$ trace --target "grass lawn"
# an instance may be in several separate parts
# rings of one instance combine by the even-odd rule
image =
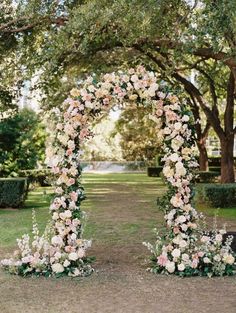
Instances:
[[[92,237],[104,242],[112,242],[126,240],[126,238],[134,237],[140,230],[142,226],[151,230],[156,226],[157,220],[148,217],[150,212],[159,216],[163,214],[156,210],[155,200],[157,196],[164,193],[165,187],[159,178],[149,178],[145,173],[122,174],[84,174],[82,180],[86,190],[87,200],[83,202],[83,209],[88,213],[89,217],[94,217],[88,220],[85,232],[85,237]],[[52,188],[45,188],[40,187],[30,192],[24,208],[16,209],[0,209],[0,247],[10,247],[15,245],[15,239],[25,233],[30,232],[32,225],[31,221],[32,209],[35,209],[40,230],[43,231],[46,223],[50,217],[48,209],[53,190]],[[142,212],[146,214],[145,221],[141,218],[131,222],[122,221],[122,217],[127,216],[128,212],[122,212],[118,217],[118,223],[114,226],[113,220],[108,219],[112,212],[105,216],[103,210],[98,203],[110,203],[110,207],[116,211],[116,207],[122,197],[122,201],[127,201],[127,208],[133,202],[136,207],[135,214],[138,216]],[[214,216],[216,213],[220,218],[231,219],[236,219],[236,208],[228,208],[216,209],[207,207],[206,204],[198,202],[196,207],[207,216]],[[135,202],[134,198],[140,193],[144,199]],[[162,222],[159,218],[158,223]],[[122,238],[120,234],[124,235]],[[97,218],[99,219],[99,224]]]

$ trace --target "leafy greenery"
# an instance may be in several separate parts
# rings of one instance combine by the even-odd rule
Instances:
[[[22,206],[27,194],[28,188],[27,183],[27,179],[23,178],[1,178],[0,181],[0,207],[7,207],[9,208]]]
[[[11,116],[0,121],[0,176],[16,175],[19,170],[28,169],[34,169],[38,164],[44,161],[46,133],[45,132],[44,127],[40,122],[38,115],[32,110],[26,108]]]
[[[206,199],[216,208],[221,207],[228,207],[236,205],[236,184],[225,184],[221,185],[215,184],[211,184],[213,185],[208,185],[204,186]]]
[[[151,113],[149,108],[143,107],[144,106],[138,108],[130,106],[123,110],[116,124],[116,133],[120,134],[120,146],[121,144],[123,158],[128,161],[144,161],[149,162],[154,160],[156,156],[161,150],[160,145],[160,139],[156,134],[156,126],[154,122],[148,118],[148,114]]]
[[[196,181],[202,183],[208,183],[215,182],[219,176],[220,175],[219,172],[209,171],[204,172],[200,171],[195,174],[197,174]]]

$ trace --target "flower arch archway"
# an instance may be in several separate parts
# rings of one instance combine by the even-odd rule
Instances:
[[[158,235],[156,245],[146,244],[154,256],[152,271],[172,273],[183,275],[213,275],[232,274],[235,260],[230,247],[230,237],[223,246],[222,239],[223,231],[215,231],[212,236],[207,235],[202,232],[199,221],[201,217],[192,205],[193,192],[192,183],[197,164],[193,154],[194,138],[193,122],[191,114],[186,105],[180,101],[176,95],[167,92],[158,85],[155,73],[148,71],[143,66],[139,66],[135,69],[131,69],[126,73],[119,72],[103,75],[97,83],[92,76],[88,78],[79,89],[73,89],[69,98],[64,101],[63,110],[55,110],[57,122],[53,146],[47,149],[47,162],[56,178],[56,195],[50,207],[52,218],[51,237],[47,230],[43,237],[39,237],[36,223],[33,228],[34,241],[30,245],[29,236],[25,235],[18,241],[19,251],[14,258],[2,261],[2,265],[12,272],[23,275],[30,274],[82,276],[90,274],[93,270],[86,255],[86,251],[91,242],[82,238],[83,224],[83,213],[80,206],[85,197],[83,187],[79,180],[81,170],[79,165],[81,152],[80,143],[91,135],[89,127],[92,121],[116,104],[123,105],[132,102],[138,105],[151,106],[153,113],[150,117],[156,124],[158,130],[157,135],[163,139],[164,161],[163,173],[168,186],[167,202],[164,208],[165,212],[166,233]]]

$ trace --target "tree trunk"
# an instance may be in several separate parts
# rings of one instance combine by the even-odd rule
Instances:
[[[233,150],[234,146],[234,136],[232,133],[232,135],[221,138],[221,183],[235,183],[234,164]]]
[[[197,142],[197,144],[199,152],[199,170],[202,171],[207,171],[208,169],[208,157],[206,148],[205,143],[203,143]]]

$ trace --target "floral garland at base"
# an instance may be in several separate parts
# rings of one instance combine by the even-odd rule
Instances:
[[[33,215],[33,242],[30,244],[29,235],[24,235],[18,242],[19,249],[11,259],[1,261],[3,267],[13,273],[23,275],[54,275],[83,276],[91,274],[93,270],[90,264],[90,259],[86,257],[86,251],[91,245],[90,241],[82,239],[84,213],[80,209],[81,202],[85,199],[83,188],[79,180],[81,173],[79,162],[81,154],[80,143],[91,136],[90,126],[92,121],[116,104],[123,106],[133,104],[137,105],[152,106],[153,114],[149,116],[155,123],[158,136],[163,139],[165,165],[163,171],[168,186],[167,203],[163,209],[165,209],[166,233],[158,236],[156,245],[146,244],[153,254],[153,264],[151,271],[158,273],[171,273],[184,276],[201,275],[232,275],[235,271],[235,258],[230,247],[232,238],[228,238],[223,245],[223,230],[217,231],[210,237],[205,234],[200,225],[201,217],[191,205],[193,195],[192,182],[197,164],[193,155],[194,138],[193,121],[189,111],[176,95],[171,94],[157,84],[157,77],[155,73],[147,71],[144,67],[139,66],[135,69],[130,69],[127,74],[121,72],[106,74],[97,83],[94,77],[89,77],[79,89],[73,89],[69,98],[65,100],[61,111],[57,108],[55,112],[57,121],[55,137],[51,148],[47,149],[47,162],[56,177],[56,195],[50,207],[52,215],[51,227],[47,227],[43,236],[39,236],[37,225]]]

